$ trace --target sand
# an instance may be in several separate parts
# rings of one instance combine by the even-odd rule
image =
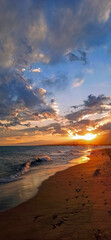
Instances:
[[[103,239],[107,240],[111,240],[111,149],[104,150],[96,150],[91,153],[89,162],[78,165],[57,173],[44,182],[40,188],[38,194],[34,198],[23,204],[0,214],[0,240],[23,240],[60,240],[99,240]]]

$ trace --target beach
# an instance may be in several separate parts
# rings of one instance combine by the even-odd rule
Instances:
[[[38,194],[30,200],[16,207],[4,212],[0,212],[0,240],[44,240],[73,240],[94,240],[105,239],[110,240],[111,238],[111,165],[111,148],[107,149],[93,150],[89,156],[90,160],[86,163],[80,164],[69,168],[63,171],[57,173],[49,178],[48,180],[44,181],[40,187]]]

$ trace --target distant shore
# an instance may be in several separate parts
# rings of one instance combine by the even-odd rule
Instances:
[[[5,212],[0,213],[0,239],[3,240],[48,240],[92,240],[94,239],[99,240],[104,239],[111,240],[111,170],[111,148],[109,149],[101,149],[92,151],[89,162],[78,165],[57,173],[44,182],[40,188],[38,194],[32,199],[16,207]]]

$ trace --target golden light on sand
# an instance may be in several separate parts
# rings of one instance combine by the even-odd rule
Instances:
[[[97,137],[97,134],[88,133],[84,135],[79,135],[77,134],[73,135],[73,132],[69,131],[68,130],[69,136],[73,139],[77,140],[81,139],[79,140],[83,139],[81,140],[87,140],[88,141],[92,140]]]

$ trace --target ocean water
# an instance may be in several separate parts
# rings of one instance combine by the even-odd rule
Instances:
[[[85,161],[88,161],[87,154],[95,147],[85,146],[24,146],[19,146],[15,147],[0,147],[0,212],[18,205],[23,202],[33,197],[37,192],[42,182],[57,172],[65,169],[73,165],[76,165]]]

